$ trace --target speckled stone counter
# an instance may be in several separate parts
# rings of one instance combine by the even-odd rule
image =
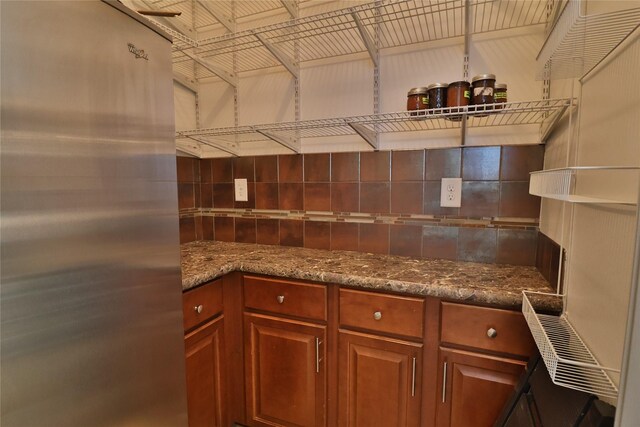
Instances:
[[[275,246],[207,241],[198,241],[181,245],[182,285],[185,290],[229,273],[235,271],[338,284],[374,290],[397,292],[414,295],[431,296],[452,300],[480,303],[506,307],[519,307],[522,302],[522,290],[553,292],[548,283],[534,267],[530,267],[437,260],[422,260],[403,257],[342,251],[331,251]],[[542,299],[535,304],[539,309],[558,310],[559,307]]]

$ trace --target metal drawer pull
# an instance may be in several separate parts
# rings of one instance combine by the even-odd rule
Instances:
[[[203,305],[200,304],[200,305],[194,307],[194,311],[199,314],[202,313],[203,309]]]
[[[497,335],[497,330],[493,328],[491,328],[487,330],[487,336],[490,338],[495,338]]]
[[[320,360],[321,362],[320,354],[320,350],[319,348],[321,343],[322,343],[318,337],[315,338],[316,352],[316,373],[319,373],[320,371]]]
[[[280,295],[276,297],[278,298],[277,299],[278,303],[282,304],[284,301],[284,297],[285,299],[284,295]]]
[[[446,390],[447,370],[447,362],[444,362],[443,369],[443,374],[442,393],[442,403],[445,403],[446,401]]]
[[[373,316],[374,320],[381,320],[382,316],[382,313],[379,311],[375,311],[377,312],[374,312]]]
[[[415,395],[416,374],[416,359],[414,356],[412,359],[412,379],[411,392],[411,396],[414,397]]]

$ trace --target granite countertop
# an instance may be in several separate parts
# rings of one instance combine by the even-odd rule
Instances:
[[[182,287],[186,290],[231,272],[237,271],[330,283],[375,290],[398,292],[412,295],[431,296],[460,301],[482,303],[506,307],[519,307],[522,302],[522,290],[554,293],[548,283],[534,267],[439,260],[414,259],[405,257],[342,251],[330,251],[301,248],[209,241],[198,241],[181,245]],[[538,309],[558,310],[557,303],[543,298],[534,302]]]

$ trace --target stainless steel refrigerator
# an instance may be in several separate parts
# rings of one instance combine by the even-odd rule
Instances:
[[[174,133],[174,114],[170,40],[117,3],[94,1],[1,1],[0,6],[1,30],[1,158],[0,393],[2,426],[178,426],[187,424],[184,365]]]

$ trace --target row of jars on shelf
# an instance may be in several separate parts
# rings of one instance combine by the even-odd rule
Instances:
[[[498,105],[507,102],[507,85],[503,83],[496,84],[496,78],[494,74],[481,74],[472,78],[471,83],[465,80],[448,83],[434,83],[428,86],[413,88],[408,92],[407,105],[407,110],[411,111],[438,108],[442,108],[461,107],[471,105],[476,105],[499,104],[492,107],[495,109],[501,109],[503,105]]]

